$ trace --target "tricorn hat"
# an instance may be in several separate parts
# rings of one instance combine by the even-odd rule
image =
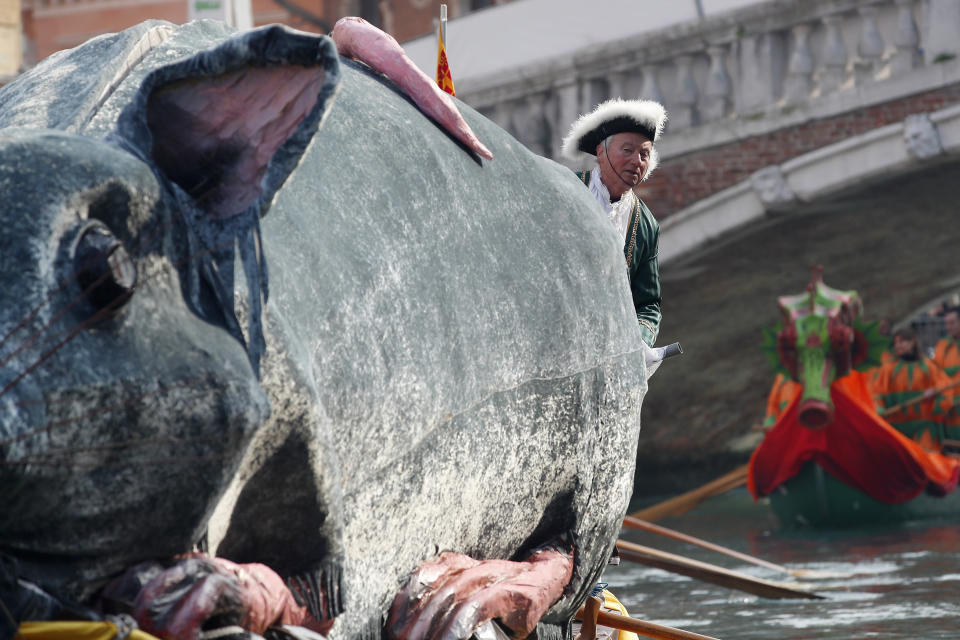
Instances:
[[[630,132],[639,133],[654,143],[658,141],[667,117],[665,109],[660,103],[649,100],[625,100],[616,97],[599,104],[592,112],[582,115],[572,125],[570,131],[563,141],[561,152],[564,157],[574,161],[583,161],[585,155],[596,156],[596,146],[609,136],[619,133]]]

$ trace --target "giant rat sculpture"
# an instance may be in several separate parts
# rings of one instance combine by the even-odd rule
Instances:
[[[572,574],[549,588],[550,602],[537,630],[541,638],[562,635],[605,564],[630,495],[646,371],[619,245],[589,194],[568,169],[531,153],[486,118],[458,102],[465,120],[496,158],[489,162],[427,117],[388,79],[361,63],[340,59],[330,39],[274,26],[237,34],[211,21],[175,26],[154,20],[53,56],[0,91],[0,225],[0,552],[16,560],[20,577],[74,602],[91,603],[108,580],[136,562],[184,553],[210,531],[210,544],[222,557],[272,566],[318,618],[335,619],[333,638],[378,638],[397,593],[420,597],[407,581],[453,556],[464,567],[537,558],[548,549],[572,559]],[[450,588],[441,595],[471,606],[485,597],[481,588]],[[481,621],[472,619],[442,632],[463,637]],[[436,625],[460,612],[433,607]]]

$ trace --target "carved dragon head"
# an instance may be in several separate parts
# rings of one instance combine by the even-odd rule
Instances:
[[[814,269],[811,281],[803,293],[778,297],[782,319],[776,328],[765,329],[765,350],[775,371],[784,373],[804,386],[798,412],[798,420],[804,426],[814,429],[826,427],[833,421],[833,407],[830,396],[830,388],[833,381],[854,369],[864,370],[877,365],[888,340],[877,331],[878,322],[866,323],[861,320],[862,304],[858,293],[852,290],[844,291],[827,286],[822,280],[822,267]]]

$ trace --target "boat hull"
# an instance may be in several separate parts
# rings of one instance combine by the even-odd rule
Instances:
[[[960,516],[960,491],[955,491],[943,497],[938,497],[922,494],[911,500],[896,504],[883,503],[837,479],[814,462],[807,462],[799,473],[777,487],[769,496],[770,506],[783,527],[841,527],[900,522],[919,519],[956,517]]]

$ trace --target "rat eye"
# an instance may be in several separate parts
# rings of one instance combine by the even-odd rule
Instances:
[[[136,267],[122,243],[105,227],[96,223],[83,231],[76,245],[73,262],[78,283],[85,292],[88,300],[97,308],[111,313],[120,309],[131,297],[137,278]]]

